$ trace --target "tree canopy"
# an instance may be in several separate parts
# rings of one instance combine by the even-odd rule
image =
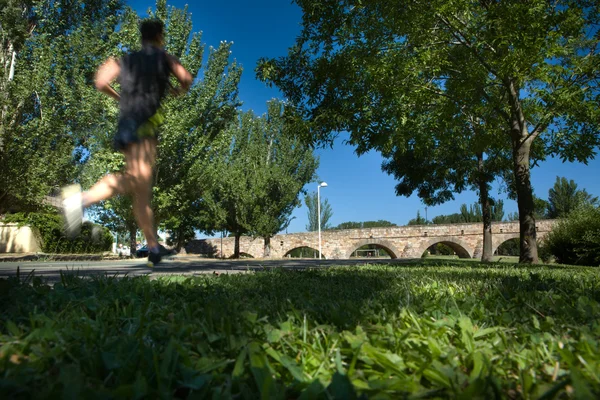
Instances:
[[[316,231],[319,229],[318,214],[318,193],[315,191],[305,195],[304,201],[307,208],[308,223],[306,226],[306,230],[310,232]],[[325,199],[321,196],[320,212],[321,230],[326,230],[332,228],[329,221],[333,215],[333,210],[326,197]]]
[[[329,143],[337,132],[348,131],[358,153],[376,149],[386,158],[383,169],[399,178],[398,193],[404,194],[415,190],[441,200],[467,183],[469,175],[485,174],[484,182],[507,166],[511,171],[507,184],[519,201],[521,262],[538,262],[534,208],[529,170],[532,162],[549,154],[557,154],[565,160],[585,161],[594,156],[599,142],[598,75],[598,3],[591,1],[466,1],[371,1],[295,0],[303,11],[302,32],[286,57],[261,60],[257,69],[259,78],[278,86],[312,124],[308,140],[318,143]],[[466,162],[464,168],[452,160],[453,155],[464,157],[466,148],[485,161],[496,159],[510,162],[496,167],[477,170]],[[442,163],[447,168],[438,168],[434,162],[443,151]],[[427,167],[420,175],[412,165]]]
[[[232,125],[221,134],[227,139],[222,143],[229,143],[224,150],[217,152],[211,160],[212,180],[210,187],[202,196],[208,210],[215,216],[215,225],[232,233],[235,238],[235,246],[234,257],[239,257],[239,237],[247,233],[265,240],[264,255],[268,257],[270,253],[270,238],[287,227],[292,211],[301,204],[299,198],[305,184],[313,180],[318,164],[310,148],[296,137],[298,129],[302,128],[296,124],[287,122],[284,103],[274,100],[268,103],[266,115],[258,117],[251,112],[240,113],[238,122]]]
[[[56,8],[50,1],[0,1],[0,143],[0,213],[11,211],[32,211],[40,208],[45,197],[54,193],[61,186],[76,178],[85,157],[84,151],[89,137],[99,131],[104,123],[106,112],[93,86],[93,77],[99,61],[114,52],[120,36],[116,29],[123,7],[119,0],[82,1],[67,2]]]
[[[569,180],[566,178],[557,176],[553,187],[549,189],[547,207],[547,216],[550,218],[559,218],[566,217],[569,213],[582,206],[587,205],[598,205],[598,197],[592,196],[584,189],[578,189],[578,186],[574,180]]]
[[[384,220],[378,220],[376,221],[352,222],[353,221],[344,222],[335,227],[330,229],[363,229],[370,228],[391,227],[398,226],[390,221]]]

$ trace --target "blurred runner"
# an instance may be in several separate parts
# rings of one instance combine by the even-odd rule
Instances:
[[[141,30],[142,50],[125,55],[119,60],[109,59],[98,69],[96,76],[96,89],[119,101],[120,111],[117,131],[114,140],[114,148],[124,153],[126,164],[125,172],[105,176],[86,192],[82,193],[80,185],[72,185],[64,188],[62,194],[66,234],[72,238],[80,232],[83,215],[83,209],[93,204],[120,194],[128,194],[133,196],[133,211],[138,225],[145,235],[149,250],[148,266],[152,267],[159,263],[164,255],[169,254],[167,250],[158,244],[151,203],[153,172],[157,147],[157,132],[164,119],[161,109],[161,102],[168,89],[174,95],[185,93],[192,84],[192,76],[176,58],[164,51],[164,26],[161,20],[144,20],[140,26]],[[175,89],[170,86],[169,79],[171,73],[179,81],[180,87]],[[117,93],[110,85],[116,79],[120,80],[121,92]]]

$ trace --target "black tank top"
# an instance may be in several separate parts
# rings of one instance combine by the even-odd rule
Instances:
[[[121,69],[119,79],[121,87],[120,98],[120,119],[132,119],[141,124],[154,115],[160,107],[161,101],[170,85],[169,76],[171,72],[166,52],[151,45],[144,45],[142,50],[125,55],[120,62]]]

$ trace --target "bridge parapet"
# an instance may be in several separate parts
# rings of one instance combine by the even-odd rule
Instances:
[[[404,258],[419,258],[427,248],[437,243],[446,243],[461,257],[480,257],[482,252],[482,234],[483,228],[481,223],[466,223],[464,224],[423,225],[359,229],[335,230],[322,231],[322,241],[323,257],[333,259],[342,259],[349,258],[353,251],[365,245],[372,244],[385,248],[393,257]],[[271,239],[271,258],[283,258],[292,250],[302,247],[318,248],[318,232],[307,232],[276,235]],[[198,253],[216,256],[231,257],[234,249],[234,238],[192,240],[186,247],[187,253]],[[492,223],[492,238],[494,251],[505,241],[519,236],[519,221]],[[240,242],[240,251],[256,258],[261,258],[264,253],[264,242],[262,238],[241,237]],[[543,238],[557,222],[557,220],[541,220],[536,222],[538,238]]]

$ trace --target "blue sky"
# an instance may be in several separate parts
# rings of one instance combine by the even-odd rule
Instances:
[[[273,98],[283,98],[277,88],[269,88],[255,79],[254,69],[259,58],[284,56],[300,31],[301,13],[298,7],[287,0],[256,0],[251,2],[239,0],[223,2],[198,0],[189,3],[189,10],[192,14],[194,31],[202,31],[204,44],[217,47],[221,41],[233,41],[232,56],[245,67],[240,86],[240,97],[243,102],[242,110],[253,110],[260,115],[266,111],[266,101]],[[407,198],[395,196],[395,179],[381,171],[382,157],[374,151],[357,158],[353,147],[343,144],[343,134],[332,148],[315,152],[320,158],[320,166],[317,172],[320,179],[327,182],[329,186],[321,191],[322,197],[327,198],[333,209],[332,226],[347,221],[388,220],[402,226],[415,216],[419,209],[424,217],[424,206],[416,195]],[[593,195],[600,196],[600,159],[593,160],[586,165],[575,163],[563,163],[555,158],[542,163],[530,172],[535,195],[545,199],[557,176],[563,176],[574,180],[580,188],[584,188]],[[462,203],[472,204],[478,200],[475,192],[465,192],[455,196],[455,200],[436,207],[429,207],[427,212],[429,220],[436,215],[456,213]],[[295,210],[288,232],[303,232],[307,223],[307,210],[304,206]],[[506,194],[500,192],[500,184],[496,182],[491,195],[505,201],[505,213],[518,211],[516,202],[506,198]],[[154,7],[154,1],[136,1],[127,2],[144,17],[149,7]],[[179,7],[185,6],[185,1],[172,0],[167,4]],[[306,186],[307,190],[316,191],[317,182]]]

